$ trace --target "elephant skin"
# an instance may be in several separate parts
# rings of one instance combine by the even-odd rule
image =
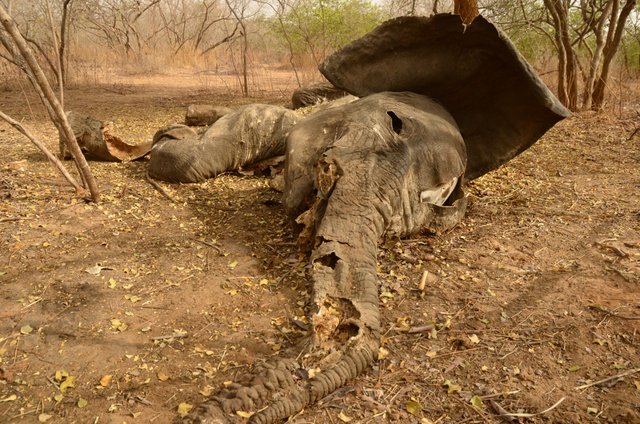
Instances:
[[[326,82],[319,82],[297,89],[292,95],[292,109],[297,109],[339,99],[345,96],[349,95],[349,93],[335,87],[331,84]]]
[[[409,91],[429,96],[444,106],[455,119],[465,140],[469,158],[465,175],[468,180],[476,178],[508,161],[529,147],[557,122],[569,116],[569,112],[548,89],[513,45],[506,35],[480,15],[466,28],[458,15],[440,14],[429,17],[402,17],[387,21],[366,35],[333,54],[320,67],[321,72],[335,86],[360,97],[383,91]]]
[[[111,122],[100,121],[83,114],[73,111],[69,111],[66,115],[80,148],[87,159],[118,162],[138,159],[148,154],[151,148],[151,143],[133,144],[129,144],[111,133],[113,125]],[[71,156],[64,140],[60,137],[60,156],[64,159],[69,159]]]
[[[210,126],[223,116],[231,112],[233,110],[229,107],[198,104],[193,104],[188,106],[185,116],[185,124],[188,126]]]
[[[225,115],[212,125],[201,135],[187,126],[176,125],[160,130],[155,135],[148,169],[150,177],[171,182],[200,182],[224,172],[238,169],[252,165],[265,159],[284,154],[285,148],[285,141],[289,131],[300,118],[297,113],[279,106],[255,104],[245,106]]]
[[[291,129],[286,145],[284,207],[301,227],[300,239],[310,248],[310,271],[313,287],[311,310],[312,333],[308,349],[297,356],[300,360],[286,360],[231,385],[197,408],[185,422],[235,422],[230,417],[237,410],[253,412],[249,422],[263,424],[280,422],[339,389],[370,367],[378,356],[381,332],[377,275],[377,248],[382,237],[404,237],[426,230],[436,231],[453,227],[462,219],[468,201],[463,191],[464,182],[494,169],[534,143],[545,131],[569,114],[546,89],[503,34],[481,17],[465,29],[459,16],[437,15],[431,18],[406,17],[388,21],[327,59],[320,69],[333,84],[362,98],[347,104],[314,113]]]

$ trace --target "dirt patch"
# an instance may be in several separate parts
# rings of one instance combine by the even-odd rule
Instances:
[[[310,288],[306,273],[307,258],[299,254],[278,193],[261,177],[226,175],[197,185],[162,185],[179,202],[171,203],[144,180],[146,161],[91,164],[104,196],[99,206],[76,199],[39,152],[3,123],[0,127],[0,400],[0,422],[37,422],[40,414],[52,415],[49,422],[171,422],[180,403],[196,404],[233,377],[276,355],[295,356],[307,330],[306,311]],[[298,422],[385,422],[500,422],[499,411],[535,414],[565,399],[549,412],[527,420],[531,422],[640,422],[640,350],[640,136],[627,140],[638,122],[593,114],[579,114],[560,124],[531,149],[501,169],[469,184],[470,206],[463,224],[444,234],[385,241],[379,253],[380,298],[382,303],[385,357],[364,376],[294,419]],[[159,127],[183,119],[186,104],[196,102],[235,106],[247,102],[287,103],[288,96],[244,99],[203,90],[133,85],[121,94],[108,85],[68,91],[67,107],[116,123],[116,134],[131,141],[148,140]],[[29,107],[16,93],[3,99],[0,109],[27,120],[54,150],[58,137],[33,100]],[[605,378],[625,374],[600,384],[579,389]],[[424,291],[418,288],[426,271]]]

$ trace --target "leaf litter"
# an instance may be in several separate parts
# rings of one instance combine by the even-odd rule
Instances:
[[[638,413],[624,405],[640,391],[640,384],[632,371],[637,369],[638,293],[637,283],[640,234],[637,225],[638,198],[628,196],[628,185],[640,180],[638,158],[627,137],[632,124],[627,118],[580,114],[562,123],[519,159],[469,185],[470,207],[463,224],[446,234],[386,242],[379,251],[379,273],[384,342],[379,366],[348,386],[343,393],[304,412],[305,421],[364,422],[376,416],[399,422],[485,421],[492,416],[542,422],[585,422],[597,415],[611,421],[638,420]],[[44,409],[33,413],[41,423],[48,415],[86,423],[107,412],[123,422],[135,416],[167,421],[213,393],[245,369],[276,354],[293,354],[309,330],[306,318],[309,292],[305,257],[298,252],[277,193],[269,191],[267,180],[259,177],[227,175],[203,183],[185,186],[163,184],[180,203],[167,202],[144,179],[145,161],[118,164],[90,163],[106,199],[99,205],[86,204],[65,191],[48,168],[28,157],[19,170],[0,174],[0,183],[14,188],[12,197],[0,203],[0,212],[29,219],[0,224],[0,248],[11,255],[0,276],[10,302],[0,299],[0,376],[15,375],[0,386],[0,414],[18,416],[44,398]],[[157,128],[180,119],[183,112],[176,99],[196,99],[180,92],[173,100],[145,101],[144,115],[117,97],[92,95],[89,102],[72,89],[69,99],[96,114],[122,114],[123,125],[150,137]],[[26,147],[18,141],[0,145],[1,154],[10,162],[24,160]],[[96,358],[92,370],[78,366],[78,356]],[[40,124],[52,145],[57,141],[54,127]],[[232,97],[216,97],[213,102],[233,103]],[[6,323],[5,311],[17,311]]]

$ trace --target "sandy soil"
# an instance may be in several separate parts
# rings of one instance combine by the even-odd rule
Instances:
[[[146,162],[90,164],[104,196],[100,205],[79,200],[37,150],[6,124],[0,124],[0,422],[168,423],[176,416],[180,404],[195,405],[235,376],[274,356],[296,356],[297,343],[305,336],[306,307],[311,288],[306,277],[306,257],[298,252],[277,192],[270,189],[266,178],[228,174],[201,184],[161,186],[178,202],[173,204],[144,180]],[[494,423],[498,422],[571,423],[597,422],[639,423],[640,411],[640,133],[628,138],[640,123],[635,114],[639,104],[630,104],[627,117],[581,113],[559,124],[536,145],[508,165],[468,185],[471,203],[463,224],[444,234],[385,241],[379,252],[380,299],[383,305],[385,358],[358,380],[293,419],[297,422],[331,423],[350,422]],[[116,122],[116,134],[133,141],[148,139],[161,126],[182,119],[186,104],[194,102],[234,105],[255,101],[284,104],[290,92],[281,88],[262,98],[241,99],[228,90],[121,83],[68,90],[66,107]],[[55,150],[58,138],[33,98],[28,105],[18,90],[1,92],[0,109],[22,119]],[[417,289],[425,271],[428,279],[424,292]],[[497,416],[506,414],[540,414],[527,418]]]

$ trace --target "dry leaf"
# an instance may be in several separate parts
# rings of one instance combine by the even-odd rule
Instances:
[[[128,327],[129,326],[125,323],[116,318],[112,319],[111,318],[111,322],[112,328],[121,332],[125,331]]]
[[[46,414],[47,413],[42,413],[38,415],[38,421],[41,423],[43,423],[47,421],[51,418],[52,418],[52,415]]]
[[[123,296],[128,300],[132,302],[132,303],[136,303],[143,299],[142,298],[136,295],[127,295]]]
[[[420,414],[422,410],[422,406],[417,402],[415,400],[411,400],[411,401],[406,402],[405,407],[406,411],[413,415],[418,415]]]
[[[352,419],[343,412],[340,412],[338,416],[338,417],[342,422],[347,423],[351,421]]]
[[[473,406],[477,408],[481,408],[483,407],[483,403],[481,397],[477,395],[475,395],[471,398],[470,402]]]
[[[246,419],[250,418],[253,414],[254,413],[243,411],[236,411],[236,414],[241,417]]]
[[[229,263],[228,267],[231,269],[235,269],[237,267],[238,263],[239,262],[234,260],[233,262]]]
[[[75,377],[73,376],[67,376],[60,384],[59,388],[61,392],[62,393],[66,393],[65,392],[68,388],[76,386],[75,385]]]
[[[203,388],[203,389],[199,391],[199,395],[200,394],[206,397],[210,396],[213,392],[215,388],[212,386],[208,385]]]
[[[478,344],[480,341],[479,337],[475,334],[471,334],[473,335],[468,336],[469,339],[472,344]]]
[[[192,410],[193,406],[193,405],[186,403],[180,403],[177,410],[179,415],[183,418]]]
[[[381,346],[379,349],[378,356],[378,360],[383,360],[388,357],[389,353],[389,351],[385,348]]]
[[[109,374],[105,375],[100,379],[100,385],[103,387],[107,387],[110,383],[112,380],[113,375],[107,375]]]
[[[1,399],[0,398],[0,402],[6,402],[13,401],[17,399],[17,395],[13,394]]]
[[[453,383],[449,380],[446,380],[443,384],[443,386],[447,387],[448,391],[448,395],[449,394],[456,392],[460,392],[461,390],[461,386],[458,385]]]

